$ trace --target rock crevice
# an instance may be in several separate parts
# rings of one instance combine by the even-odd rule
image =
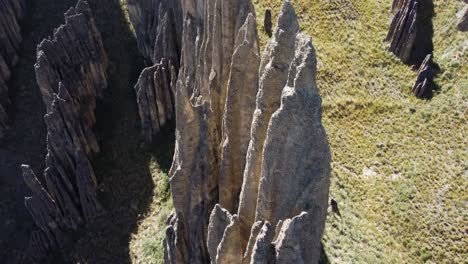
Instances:
[[[151,143],[153,138],[167,122],[174,119],[174,89],[179,69],[183,18],[182,20],[182,8],[180,0],[132,0],[128,2],[129,16],[135,30],[140,51],[151,66],[143,70],[135,87],[143,137],[147,143]]]

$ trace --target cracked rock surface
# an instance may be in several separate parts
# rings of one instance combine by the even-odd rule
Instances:
[[[40,182],[28,165],[23,165],[23,177],[33,193],[32,197],[26,197],[25,203],[39,230],[32,234],[27,254],[33,259],[38,261],[45,257],[50,249],[62,249],[66,231],[75,230],[85,222],[90,220],[103,212],[96,196],[96,179],[88,158],[100,151],[93,129],[96,121],[95,115],[96,101],[102,94],[107,85],[106,67],[107,61],[100,34],[95,25],[91,11],[86,1],[79,0],[76,6],[65,13],[65,24],[56,29],[52,38],[42,41],[37,50],[36,77],[47,111],[44,118],[47,126],[47,145],[46,168],[43,175],[44,183]]]
[[[170,174],[172,195],[176,212],[169,219],[164,243],[165,263],[316,263],[320,255],[320,243],[324,228],[330,183],[331,157],[326,134],[321,122],[321,98],[315,83],[316,67],[316,54],[310,37],[299,32],[298,20],[291,2],[285,2],[272,37],[265,51],[260,56],[255,15],[251,2],[247,0],[233,1],[181,1],[185,14],[181,64],[175,92],[176,126],[176,149]]]

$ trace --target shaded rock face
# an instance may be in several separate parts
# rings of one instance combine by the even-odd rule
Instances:
[[[460,13],[461,15],[459,21],[457,25],[457,29],[460,31],[464,32],[468,31],[468,5],[466,5],[462,11]],[[467,3],[468,3],[468,2],[464,1]]]
[[[23,176],[34,196],[25,198],[25,204],[39,229],[31,237],[28,255],[36,260],[44,257],[50,249],[58,249],[62,247],[65,231],[76,230],[80,225],[102,213],[102,208],[96,198],[96,179],[89,160],[91,155],[99,152],[99,147],[93,130],[96,120],[95,115],[96,101],[102,94],[107,85],[106,75],[107,61],[100,34],[96,27],[90,10],[86,1],[79,0],[75,8],[69,9],[65,14],[65,24],[54,31],[53,39],[44,40],[38,47],[37,60],[35,67],[37,80],[48,112],[44,117],[47,127],[47,146],[46,167],[44,174],[45,186],[39,181],[28,165],[23,165]]]
[[[178,61],[180,52],[182,31],[182,10],[180,0],[128,0],[128,8],[129,16],[135,31],[140,52],[144,55],[147,61],[153,64],[159,63],[162,58]]]
[[[432,19],[434,11],[433,0],[394,0],[392,8],[393,7],[394,14],[386,40],[390,42],[389,50],[402,60],[405,63],[411,65],[415,64],[419,66],[427,55],[432,53],[433,49],[433,45],[432,41],[433,33]]]
[[[137,36],[138,43],[140,51],[153,66],[144,69],[135,87],[143,136],[146,142],[150,143],[155,135],[159,132],[161,127],[168,121],[174,119],[174,90],[175,82],[179,68],[182,31],[182,8],[180,0],[130,0],[128,3],[129,15]]]
[[[182,10],[189,10],[185,16],[181,65],[175,93],[176,125],[176,146],[173,164],[170,172],[172,195],[176,212],[169,219],[164,243],[165,263],[317,263],[320,253],[320,243],[324,228],[330,181],[330,150],[325,131],[321,123],[321,100],[315,83],[316,58],[310,37],[299,32],[298,20],[291,2],[285,2],[272,38],[261,57],[259,51],[257,28],[254,10],[249,0],[233,1],[197,1],[195,7],[193,1],[182,1]]]
[[[264,23],[264,29],[268,36],[271,37],[272,35],[272,15],[271,10],[267,9],[265,12]]]
[[[20,45],[22,39],[20,26],[20,22],[24,16],[26,7],[25,0],[0,0],[0,138],[3,136],[8,127],[7,107],[10,102],[8,96],[8,88],[7,83],[12,75],[12,69],[18,61],[18,56]]]
[[[416,81],[412,89],[413,94],[419,98],[431,98],[434,83],[433,82],[435,74],[432,64],[432,54],[428,54],[418,70],[417,77]]]

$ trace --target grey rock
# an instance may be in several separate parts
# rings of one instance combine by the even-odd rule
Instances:
[[[47,110],[44,118],[47,126],[47,145],[46,168],[44,172],[45,187],[39,188],[38,181],[27,166],[23,167],[25,180],[33,191],[34,196],[26,198],[26,204],[41,233],[34,232],[31,238],[28,252],[37,255],[30,257],[41,259],[40,253],[61,249],[66,231],[75,230],[84,223],[103,213],[103,209],[99,203],[96,194],[97,182],[89,160],[91,155],[99,152],[99,147],[93,128],[96,122],[95,111],[97,99],[101,97],[107,85],[107,57],[103,47],[100,34],[96,27],[90,10],[86,1],[79,0],[76,6],[65,13],[65,24],[55,30],[53,38],[42,41],[37,50],[36,76]]]
[[[275,33],[261,59],[258,56],[258,40],[255,17],[251,1],[205,1],[204,9],[200,11],[198,2],[182,1],[182,9],[192,11],[185,16],[182,40],[182,56],[175,97],[176,121],[176,146],[173,164],[170,172],[172,195],[176,212],[170,219],[165,244],[166,263],[268,263],[301,260],[311,264],[318,260],[328,204],[331,155],[325,131],[321,123],[321,99],[315,82],[316,68],[316,55],[309,36],[299,33],[298,20],[291,2],[285,1]],[[295,245],[293,254],[288,251],[288,245]],[[291,235],[298,235],[298,240],[291,239]]]
[[[182,8],[180,0],[128,0],[129,16],[135,30],[140,51],[153,66],[144,69],[135,87],[143,137],[147,143],[151,143],[154,136],[157,135],[161,128],[168,121],[174,119],[174,93],[178,70],[179,70],[183,23]]]
[[[168,62],[164,57],[159,64],[144,69],[140,76],[135,88],[137,96],[137,101],[139,108],[139,114],[142,128],[142,132],[146,142],[150,143],[153,138],[168,121],[174,119],[174,94],[172,88],[175,84],[177,78],[176,73],[176,68],[171,61]]]
[[[392,52],[405,63],[411,65],[415,64],[420,66],[426,55],[432,53],[433,47],[432,38],[433,34],[432,19],[434,11],[434,6],[432,0],[394,0],[392,8],[393,6],[394,15],[387,35],[386,40],[390,42],[389,50]]]
[[[435,73],[432,64],[432,54],[428,54],[418,70],[417,74],[417,78],[415,83],[412,89],[414,95],[419,98],[428,98],[432,95],[432,91],[434,83],[433,82]]]
[[[128,8],[129,16],[137,37],[137,40],[140,51],[148,61],[154,64],[159,63],[162,58],[175,60],[179,60],[183,22],[183,14],[180,0],[128,0]]]

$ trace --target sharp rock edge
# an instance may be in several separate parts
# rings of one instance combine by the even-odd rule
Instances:
[[[145,59],[152,66],[143,70],[135,87],[143,137],[147,143],[151,143],[153,138],[167,122],[174,119],[174,90],[179,68],[183,20],[182,13],[182,8],[180,0],[129,0],[128,4],[129,16],[136,34],[139,48]]]
[[[185,12],[180,71],[175,92],[176,126],[176,146],[173,164],[170,172],[172,195],[176,212],[169,218],[164,243],[165,263],[317,263],[320,253],[320,244],[325,222],[330,182],[330,150],[325,131],[321,123],[321,99],[315,83],[316,58],[310,37],[299,32],[298,19],[290,1],[285,2],[272,38],[262,56],[260,56],[255,15],[252,3],[248,0],[182,1],[182,8]]]
[[[420,65],[425,58],[427,54],[431,54],[433,50],[432,38],[433,32],[432,24],[433,10],[434,9],[433,0],[394,0],[392,7],[394,13],[386,39],[390,43],[389,50],[402,60],[405,64],[412,65]]]
[[[96,120],[95,115],[96,101],[102,94],[107,85],[106,69],[108,64],[100,34],[95,25],[91,11],[86,1],[79,0],[75,7],[68,10],[65,14],[65,24],[56,29],[52,38],[43,40],[37,48],[36,78],[48,112],[44,117],[47,127],[47,146],[46,167],[44,174],[45,186],[41,184],[29,166],[23,164],[23,176],[34,196],[25,198],[25,203],[39,230],[32,234],[27,252],[28,257],[39,262],[52,250],[61,250],[67,231],[75,230],[81,225],[102,213],[103,209],[97,200],[96,193],[96,179],[89,160],[91,155],[99,152],[99,147],[93,130]]]
[[[12,74],[12,70],[18,61],[19,57],[20,45],[22,39],[20,23],[25,14],[26,4],[26,0],[0,0],[0,138],[2,138],[8,128],[8,122],[7,107],[9,106],[10,102],[8,95],[8,82]]]

